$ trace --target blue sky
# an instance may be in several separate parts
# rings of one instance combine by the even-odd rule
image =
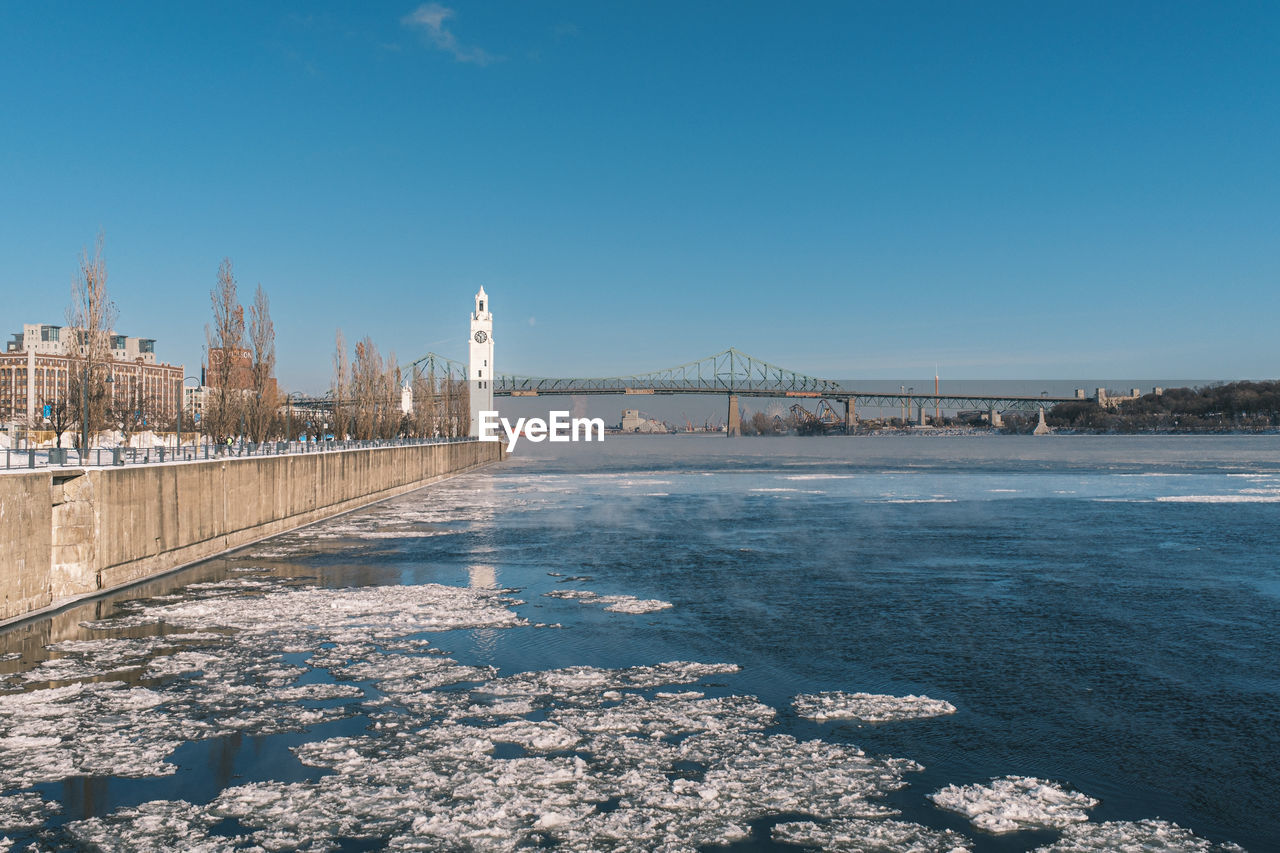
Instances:
[[[259,282],[271,296],[283,386],[315,391],[327,385],[335,328],[351,342],[367,334],[405,362],[429,350],[463,358],[472,293],[483,283],[493,300],[499,370],[546,375],[597,375],[665,367],[732,346],[798,370],[836,378],[922,376],[985,378],[1108,376],[1274,377],[1280,374],[1280,61],[1280,5],[1272,3],[596,3],[11,3],[0,4],[0,287],[5,335],[25,322],[61,322],[78,253],[102,229],[121,332],[158,338],[159,355],[198,373],[211,288],[222,256],[232,258],[246,300]]]

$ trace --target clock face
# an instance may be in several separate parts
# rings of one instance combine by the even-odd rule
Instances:
[[[478,343],[482,344],[486,342],[488,338],[487,333],[483,330],[481,330],[476,332],[474,336],[474,340]]]

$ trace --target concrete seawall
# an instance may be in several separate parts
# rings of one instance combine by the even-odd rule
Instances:
[[[0,476],[0,623],[64,599],[131,583],[263,538],[415,489],[503,458],[500,442],[458,443],[349,450],[335,452],[104,469],[60,469]]]

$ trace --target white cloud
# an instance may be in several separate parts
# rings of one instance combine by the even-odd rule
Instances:
[[[456,36],[447,26],[448,21],[455,16],[455,11],[438,3],[433,2],[422,5],[402,19],[402,24],[423,33],[430,43],[438,49],[448,53],[460,62],[486,65],[498,59],[479,47],[465,47],[459,43]]]
[[[528,325],[532,327],[536,325],[536,319],[533,315],[528,318]]]

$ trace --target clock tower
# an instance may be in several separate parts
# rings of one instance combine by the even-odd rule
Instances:
[[[492,315],[489,309],[489,299],[482,286],[475,298],[475,309],[471,317],[469,349],[468,386],[470,402],[470,421],[469,436],[479,437],[479,412],[493,410],[494,343],[492,335]]]

